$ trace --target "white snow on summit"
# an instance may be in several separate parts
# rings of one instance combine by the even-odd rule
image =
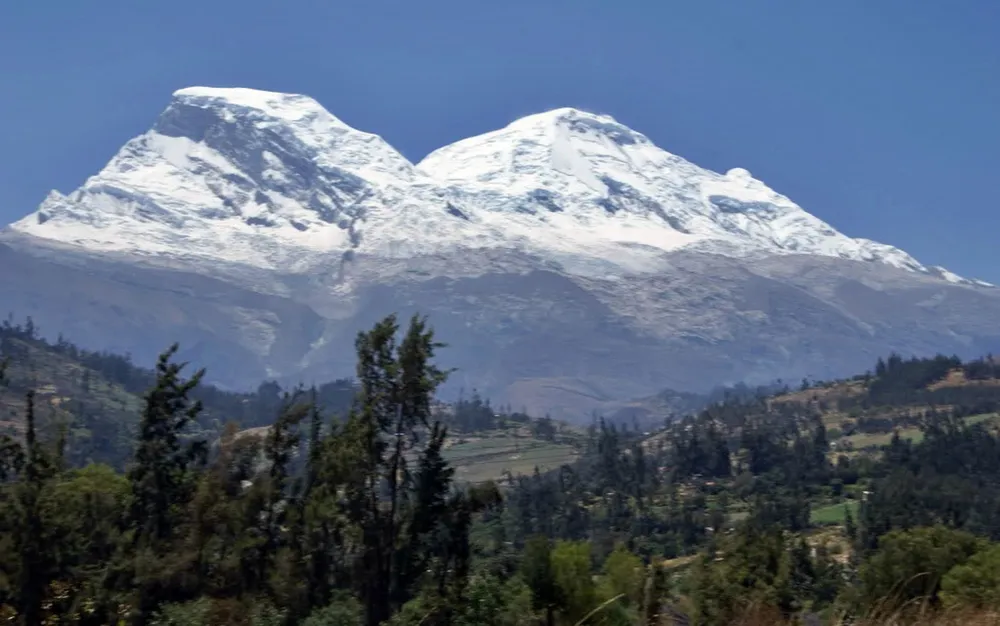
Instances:
[[[382,254],[404,256],[417,252],[463,234],[463,225],[455,222],[434,186],[382,138],[347,126],[309,97],[241,89],[198,88],[180,89],[150,131],[128,142],[104,169],[68,197],[52,192],[36,212],[11,225],[14,230],[96,251],[126,253],[150,257],[215,260],[295,273],[326,264],[345,252],[363,246]]]
[[[773,253],[803,253],[879,262],[924,273],[926,269],[908,254],[890,246],[845,236],[751,176],[747,170],[738,167],[722,175],[697,166],[654,145],[649,139],[608,117],[572,109],[559,109],[519,119],[505,128],[441,148],[424,159],[417,167],[442,183],[469,204],[491,212],[542,215],[534,222],[554,222],[564,231],[570,221],[574,228],[563,236],[588,235],[581,239],[646,245],[663,250],[691,247],[730,254]]]
[[[353,129],[307,96],[242,89],[193,87],[179,90],[149,132],[128,142],[104,169],[67,197],[53,191],[36,212],[11,225],[13,230],[91,250],[153,257],[219,261],[293,273],[328,266],[349,252],[401,258],[465,248],[519,249],[560,264],[566,272],[602,273],[659,271],[664,251],[688,248],[735,256],[767,254],[809,254],[883,263],[955,282],[973,284],[945,270],[927,269],[899,248],[845,236],[739,168],[719,175],[654,146],[648,138],[607,116],[564,108],[524,117],[506,127],[441,148],[414,166],[379,136]]]

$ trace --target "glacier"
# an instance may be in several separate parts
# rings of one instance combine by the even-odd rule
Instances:
[[[975,355],[1000,348],[1000,289],[923,263],[894,246],[846,236],[739,167],[718,174],[672,154],[610,116],[566,107],[523,117],[504,127],[439,148],[414,165],[379,135],[355,129],[306,96],[237,88],[190,87],[177,91],[147,132],[127,142],[106,166],[70,193],[51,192],[38,207],[0,232],[0,260],[7,266],[2,286],[9,309],[90,348],[129,352],[146,363],[174,340],[186,348],[182,356],[208,367],[213,382],[234,387],[265,378],[320,382],[351,373],[353,335],[388,312],[427,313],[447,344],[446,364],[459,368],[450,388],[477,389],[513,406],[574,420],[667,387],[693,391],[724,383],[838,375],[862,370],[892,349],[905,354],[952,353]]]
[[[35,212],[10,225],[16,231],[86,249],[142,256],[223,262],[281,271],[308,272],[346,254],[369,254],[398,259],[456,249],[518,249],[552,259],[571,271],[658,272],[657,254],[686,248],[731,256],[809,254],[880,263],[965,284],[982,284],[936,268],[928,268],[898,248],[844,235],[738,167],[719,175],[655,146],[648,138],[607,116],[564,108],[524,117],[503,128],[444,147],[414,165],[379,136],[351,128],[310,97],[253,90],[194,87],[175,91],[169,105],[149,132],[128,142],[106,167],[66,197],[54,191]]]

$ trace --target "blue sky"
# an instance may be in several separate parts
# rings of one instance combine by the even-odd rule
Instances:
[[[69,192],[101,167],[128,138],[147,130],[174,90],[188,85],[241,86],[310,94],[351,125],[380,134],[414,161],[450,141],[499,127],[524,114],[566,105],[612,114],[668,150],[717,171],[740,166],[846,233],[898,245],[926,262],[1000,283],[1000,1],[996,0],[514,0],[209,0],[8,0],[0,3],[0,219],[9,222],[32,210],[51,188]]]

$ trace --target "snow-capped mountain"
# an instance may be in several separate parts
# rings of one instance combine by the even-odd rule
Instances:
[[[415,166],[378,136],[351,128],[309,97],[241,89],[197,88],[180,89],[151,131],[127,143],[101,172],[67,197],[53,191],[37,211],[12,225],[14,230],[92,250],[181,258],[200,258],[293,272],[329,263],[330,256],[349,251],[401,257],[439,252],[453,247],[521,249],[557,259],[603,260],[632,271],[659,271],[656,253],[687,248],[737,256],[795,253],[877,262],[922,273],[930,271],[902,250],[867,240],[848,238],[737,167],[723,175],[699,167],[654,145],[649,139],[608,117],[565,108],[525,117],[502,129],[439,149]],[[949,280],[964,282],[954,274],[942,272]]]
[[[128,142],[102,171],[69,196],[53,192],[35,213],[11,225],[14,230],[95,251],[118,252],[154,257],[215,261],[293,272],[328,262],[330,256],[360,247],[398,253],[393,243],[403,246],[419,236],[421,245],[432,246],[439,238],[461,236],[459,226],[447,232],[426,227],[425,213],[435,211],[444,215],[447,207],[423,175],[380,137],[353,129],[334,117],[309,97],[241,89],[188,88],[178,91],[151,131]],[[377,240],[384,233],[391,241]]]
[[[554,248],[567,247],[592,255],[603,246],[628,243],[669,251],[688,247],[739,256],[756,253],[804,253],[883,263],[924,273],[925,268],[902,250],[867,240],[848,238],[751,176],[746,169],[735,168],[723,175],[703,169],[654,145],[647,137],[607,117],[565,108],[523,118],[500,130],[464,140],[433,152],[417,167],[442,183],[467,204],[510,216],[527,230],[538,233],[538,222],[550,223],[560,234],[541,246]]]
[[[321,376],[346,374],[341,351],[355,329],[389,309],[431,311],[465,373],[464,384],[546,405],[538,396],[606,397],[753,378],[831,372],[883,351],[974,350],[994,334],[987,312],[1000,312],[1000,297],[987,284],[927,266],[895,247],[846,236],[739,168],[717,174],[667,152],[613,118],[567,108],[524,117],[503,128],[441,148],[415,166],[378,135],[353,129],[309,97],[251,90],[195,87],[177,91],[150,131],[128,142],[105,168],[67,196],[53,191],[37,210],[11,225],[1,238],[8,261],[54,277],[79,272],[77,288],[99,281],[89,292],[114,293],[112,305],[90,296],[94,314],[81,318],[55,289],[4,278],[19,308],[69,335],[89,333],[94,345],[151,354],[151,328],[166,340],[193,338],[202,359],[222,345],[243,355],[221,360],[234,383],[245,376]],[[135,338],[109,329],[123,320],[134,326]],[[164,320],[149,311],[151,292],[159,301]]]

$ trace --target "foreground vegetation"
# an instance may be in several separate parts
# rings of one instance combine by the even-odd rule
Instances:
[[[228,394],[200,384],[202,372],[190,372],[167,351],[149,373],[118,357],[83,352],[64,341],[48,346],[28,327],[8,325],[0,331],[8,387],[1,397],[7,431],[0,442],[0,613],[11,622],[26,624],[485,625],[872,623],[995,623],[1000,600],[1000,437],[993,421],[1000,404],[1000,369],[988,358],[966,364],[952,358],[879,360],[872,372],[849,381],[803,384],[796,390],[731,396],[651,434],[598,420],[583,430],[493,407],[476,395],[444,408],[433,401],[446,374],[434,364],[434,335],[419,317],[401,330],[392,316],[357,338],[357,379],[287,394],[268,384],[251,394]]]

